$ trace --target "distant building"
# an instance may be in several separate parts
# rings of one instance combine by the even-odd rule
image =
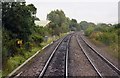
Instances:
[[[41,21],[37,20],[35,22],[36,26],[40,26],[44,27],[51,21],[45,20],[39,20]]]

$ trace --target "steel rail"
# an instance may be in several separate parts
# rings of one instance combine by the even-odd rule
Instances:
[[[67,44],[67,48],[66,57],[65,70],[65,75],[66,77],[64,78],[68,78],[68,62],[69,50],[69,44],[72,36],[70,36],[70,37]]]
[[[101,74],[97,68],[91,60],[89,56],[88,55],[85,50],[80,43],[78,39],[78,35],[77,38],[76,36],[77,42],[79,46],[87,58],[90,63],[97,73],[99,77],[103,78]]]
[[[70,34],[66,36],[57,44],[57,45],[48,59],[45,65],[42,70],[43,71],[39,74],[38,78],[42,78],[44,75],[47,69],[49,64],[50,64],[50,62],[52,59],[55,53],[59,47],[60,45],[66,37],[70,35]]]
[[[86,43],[88,47],[92,49],[97,55],[109,65],[114,71],[118,73],[119,76],[120,74],[120,69],[119,69],[113,64],[103,56],[96,50],[91,46],[87,43],[89,42],[86,42],[83,38],[83,37],[80,38]]]

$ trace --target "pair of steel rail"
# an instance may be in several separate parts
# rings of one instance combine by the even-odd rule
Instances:
[[[44,77],[44,75],[51,61],[54,56],[55,53],[60,46],[61,44],[64,40],[64,39],[68,37],[68,41],[65,42],[67,42],[67,46],[65,56],[65,69],[64,73],[65,71],[65,76],[63,76],[67,78],[68,76],[68,53],[69,49],[68,51],[69,47],[70,40],[72,36],[72,34],[70,34],[68,35],[61,40],[57,45],[51,54],[46,63],[41,72],[42,73],[40,73],[38,78],[40,78]]]

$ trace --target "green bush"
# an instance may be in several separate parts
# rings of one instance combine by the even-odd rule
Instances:
[[[109,33],[108,32],[101,34],[97,39],[107,45],[114,44],[112,43],[117,43],[118,42],[118,38],[117,34],[113,33]]]
[[[23,58],[24,56],[25,59],[29,58],[29,57],[31,53],[29,52],[24,52]]]
[[[13,56],[15,57],[10,57],[7,61],[7,62],[4,67],[3,72],[4,76],[5,75],[9,73],[17,67],[26,60],[21,56]]]
[[[89,35],[94,31],[94,27],[90,26],[85,30],[85,35],[87,36],[91,36]]]
[[[19,55],[17,54],[22,54],[24,50],[24,47],[22,45],[21,48],[18,44],[17,46],[17,40],[19,39],[14,39],[10,40],[6,46],[3,46],[3,54],[8,57],[10,56]]]
[[[30,42],[26,42],[24,45],[25,49],[27,50],[31,50],[32,48],[32,44]]]
[[[43,37],[39,35],[33,35],[32,38],[34,42],[38,45],[40,45],[41,42],[43,42]]]
[[[8,51],[8,56],[13,56],[18,53],[17,48],[16,41],[17,40],[13,39],[8,42],[7,43],[6,48],[8,49],[7,53]]]
[[[111,41],[110,40],[110,36],[106,33],[102,33],[104,34],[100,35],[99,40],[108,45],[109,45]]]

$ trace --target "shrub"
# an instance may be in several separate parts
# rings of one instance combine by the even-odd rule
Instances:
[[[87,36],[91,36],[89,35],[94,31],[94,27],[90,26],[85,30],[85,35]]]
[[[29,58],[29,57],[31,53],[29,52],[24,52],[24,57],[25,59]]]
[[[32,38],[34,42],[38,45],[42,42],[43,42],[43,37],[38,35],[33,35]]]
[[[118,42],[118,38],[117,34],[113,33],[104,32],[104,33],[98,36],[97,40],[101,41],[102,42],[107,45],[114,44],[112,43],[117,43]]]
[[[107,44],[105,45],[109,45],[110,42],[109,37],[106,33],[104,33],[98,37],[98,40],[101,41],[101,42]]]
[[[7,43],[6,48],[8,49],[7,53],[8,51],[8,56],[13,56],[18,53],[17,48],[16,41],[17,40],[13,39],[11,40]]]
[[[99,36],[103,34],[103,33],[99,31],[95,31],[91,33],[90,38],[97,40],[99,39]]]
[[[26,42],[24,45],[25,49],[27,50],[31,50],[32,48],[32,44],[30,42]]]
[[[10,57],[7,61],[4,67],[3,72],[4,75],[9,73],[13,70],[23,62],[26,60],[21,56],[13,56],[15,57]]]

